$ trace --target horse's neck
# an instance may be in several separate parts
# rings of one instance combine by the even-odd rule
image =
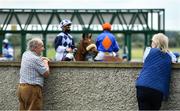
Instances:
[[[76,61],[81,61],[82,59],[80,52],[76,52],[76,53],[75,57]]]
[[[76,61],[84,61],[85,59],[84,53],[86,53],[81,51],[83,50],[78,49],[75,56]]]

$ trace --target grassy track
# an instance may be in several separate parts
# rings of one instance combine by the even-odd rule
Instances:
[[[143,53],[143,49],[141,48],[133,48],[132,51],[131,55],[132,53],[132,60],[135,61],[142,61]],[[170,51],[175,52],[179,52],[180,54],[180,48],[170,48]]]
[[[142,61],[143,53],[143,49],[141,48],[132,48],[132,53],[131,54],[132,56],[131,57],[132,61]],[[54,48],[51,48],[47,49],[47,57],[53,59],[54,59],[55,55],[55,51]],[[19,47],[15,49],[15,52],[16,60],[19,60],[20,58],[20,51]],[[180,54],[180,48],[171,48],[169,49],[173,52],[179,52]],[[120,50],[119,53],[120,51],[120,56],[122,56],[122,49],[120,49]]]

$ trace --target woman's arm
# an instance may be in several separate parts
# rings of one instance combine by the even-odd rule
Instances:
[[[145,52],[144,50],[143,60],[143,64],[145,60],[149,53],[151,49],[151,47],[146,47]]]

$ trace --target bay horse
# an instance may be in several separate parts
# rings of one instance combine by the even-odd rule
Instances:
[[[94,61],[94,59],[98,52],[95,43],[94,45],[94,41],[92,39],[92,33],[83,33],[82,38],[80,41],[79,46],[78,44],[77,50],[75,56],[75,60],[78,61]]]

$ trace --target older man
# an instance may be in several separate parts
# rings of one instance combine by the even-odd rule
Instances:
[[[42,89],[44,81],[44,78],[47,78],[49,74],[49,72],[48,59],[44,57],[41,57],[41,53],[44,49],[44,46],[42,40],[38,38],[34,38],[28,42],[28,46],[27,51],[23,53],[21,64],[20,73],[20,83],[18,87],[18,97],[20,104],[19,109],[22,110],[41,110],[42,108]]]

